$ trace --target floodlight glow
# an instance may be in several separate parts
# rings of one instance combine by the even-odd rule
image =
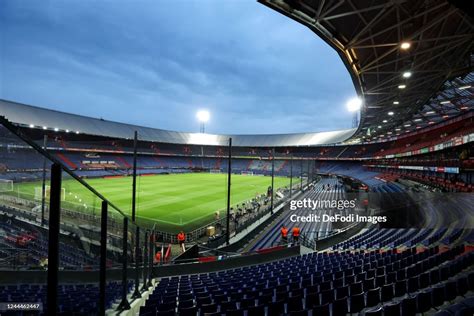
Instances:
[[[402,84],[397,87],[400,89],[405,89],[406,87],[406,85],[404,84]]]
[[[383,120],[383,123],[387,123],[387,120]]]
[[[34,128],[34,124],[30,124],[29,126],[30,128]]]
[[[398,105],[399,103],[399,101],[393,101],[394,106],[395,105]]]
[[[59,131],[59,128],[54,128],[54,131],[57,132]]]
[[[76,134],[79,134],[79,131],[76,131]]]
[[[388,112],[389,117],[390,116],[393,116],[395,114],[393,113],[395,112],[392,111]]]
[[[68,133],[69,133],[69,130],[67,128],[65,132]]]
[[[43,126],[43,130],[47,130],[47,127],[45,126]]]
[[[407,78],[411,77],[412,73],[408,71],[405,72],[401,75],[405,78]]]
[[[206,110],[201,110],[197,112],[196,116],[199,121],[199,122],[204,123],[208,122],[210,118],[210,113]]]
[[[358,98],[353,98],[349,100],[346,105],[348,110],[348,111],[353,112],[357,112],[355,111],[361,110],[360,109],[362,105],[362,100]]]
[[[405,50],[410,48],[411,46],[412,45],[408,42],[403,42],[400,47]]]

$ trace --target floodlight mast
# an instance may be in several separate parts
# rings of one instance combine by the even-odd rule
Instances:
[[[197,112],[196,116],[198,120],[200,123],[200,133],[205,133],[205,123],[207,123],[209,121],[210,117],[210,113],[206,110],[201,110]]]

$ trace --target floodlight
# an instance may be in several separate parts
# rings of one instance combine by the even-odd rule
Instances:
[[[402,75],[404,78],[408,78],[411,77],[412,73],[409,71],[407,71],[402,74]]]
[[[202,110],[198,111],[196,116],[199,121],[199,122],[204,123],[208,122],[210,118],[210,113],[206,110]]]
[[[200,133],[205,133],[205,123],[207,123],[208,122],[210,118],[210,114],[209,111],[205,110],[201,110],[197,112],[196,116],[198,120],[200,123]]]
[[[408,42],[403,42],[400,47],[405,50],[410,48],[411,46],[412,45]]]
[[[359,110],[361,110],[360,109],[362,105],[362,100],[356,97],[349,100],[346,105],[348,110],[351,112],[355,112]]]

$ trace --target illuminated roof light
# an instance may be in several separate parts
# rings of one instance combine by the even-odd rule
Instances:
[[[449,115],[443,115],[443,117],[444,119],[449,118]]]
[[[411,46],[412,45],[408,42],[402,42],[400,46],[402,48],[400,49],[406,50],[410,48]]]
[[[64,131],[67,133],[71,132],[67,129]]]
[[[423,120],[420,118],[418,118],[413,120],[416,122],[419,122]]]
[[[412,74],[410,71],[407,71],[405,72],[401,75],[405,78],[410,78]]]
[[[466,86],[462,86],[458,87],[458,89],[463,90],[463,89],[467,89],[473,87],[470,85],[464,85]]]
[[[34,124],[30,124],[29,126],[30,128],[34,128]]]
[[[402,84],[397,87],[400,89],[405,89],[406,87],[406,85],[404,84]]]
[[[387,120],[383,120],[383,123],[387,123]]]
[[[459,109],[463,110],[467,110],[469,108],[467,106],[463,106]]]
[[[429,120],[428,124],[434,124],[436,122],[430,121]]]
[[[429,115],[435,114],[435,112],[433,111],[429,111],[424,114]]]
[[[57,132],[60,130],[58,128],[54,128],[54,131]]]
[[[422,127],[420,126],[416,126],[417,129],[420,129]]]
[[[360,110],[360,109],[362,105],[362,101],[361,99],[356,97],[349,100],[346,104],[348,111],[352,112],[356,112],[356,111]]]
[[[388,112],[389,117],[390,116],[393,116],[395,114],[393,113],[395,112],[392,111]]]
[[[405,124],[404,127],[410,127],[412,125],[410,124]]]
[[[447,100],[445,101],[441,101],[440,104],[448,104],[452,102],[448,100]]]
[[[43,130],[47,130],[47,127],[45,126],[43,126]]]
[[[377,127],[380,129],[383,127],[380,125]]]
[[[402,130],[399,128],[394,129],[397,131],[398,131]]]
[[[393,133],[391,132],[387,132],[388,135],[391,135]]]
[[[393,101],[394,106],[395,105],[398,105],[399,103],[399,101]]]
[[[79,134],[79,131],[74,132],[77,134]]]

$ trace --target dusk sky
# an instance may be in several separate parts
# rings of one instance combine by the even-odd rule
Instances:
[[[241,0],[79,1],[31,1],[1,0],[0,5],[0,98],[27,104],[98,118],[164,129],[195,132],[200,130],[195,116],[198,109],[208,109],[211,113],[211,120],[206,127],[206,132],[230,134],[310,132],[351,128],[351,116],[345,108],[346,101],[356,95],[350,76],[336,52],[307,28],[253,0]]]

